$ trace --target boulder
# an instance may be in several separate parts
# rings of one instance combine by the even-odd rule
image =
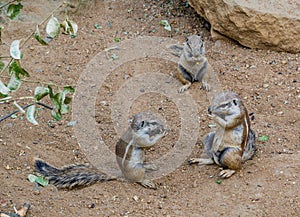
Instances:
[[[211,24],[212,30],[237,41],[244,46],[252,48],[267,49],[296,53],[300,52],[300,0],[189,0],[190,5],[196,10],[198,14],[208,21]]]

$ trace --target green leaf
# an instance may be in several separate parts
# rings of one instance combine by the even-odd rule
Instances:
[[[6,97],[10,91],[10,90],[0,79],[0,97]]]
[[[69,111],[69,105],[63,104],[61,106],[61,114],[67,114]]]
[[[51,116],[56,120],[58,121],[61,120],[62,116],[60,112],[61,111],[57,111],[53,109],[51,112]]]
[[[168,21],[166,20],[162,20],[158,23],[163,26],[164,26],[164,29],[168,30],[166,31],[171,31],[171,27]]]
[[[9,75],[12,75],[14,71],[19,77],[20,75],[20,74],[25,77],[29,77],[29,73],[23,68],[22,68],[19,60],[15,60],[10,64],[9,69]]]
[[[60,30],[60,24],[57,18],[53,16],[49,19],[49,20],[46,26],[46,32],[49,37],[54,38],[59,34]]]
[[[222,182],[222,180],[218,180],[220,179],[216,180],[217,185],[218,184],[221,184]]]
[[[41,99],[49,94],[49,88],[47,87],[39,86],[35,88],[34,97],[36,101],[42,100]]]
[[[49,181],[48,180],[43,178],[44,177],[39,177],[32,174],[30,174],[29,173],[28,178],[29,181],[34,183],[34,182],[39,184],[44,187],[48,185],[49,183]]]
[[[32,105],[28,107],[26,113],[26,117],[29,122],[35,125],[38,125],[38,123],[35,119],[36,111],[36,106],[34,105]]]
[[[61,108],[62,101],[61,98],[61,94],[59,93],[57,93],[51,97],[51,94],[50,97],[53,103],[57,109],[58,110],[62,109]]]
[[[64,29],[64,33],[72,36],[76,36],[77,34],[78,29],[78,25],[73,21],[68,19],[68,17],[66,17],[66,19],[60,24],[63,29]]]
[[[38,27],[38,25],[34,34],[35,39],[39,42],[40,42],[40,44],[44,45],[48,45],[48,43],[41,37],[40,32]]]
[[[116,42],[120,42],[120,39],[117,37],[115,37],[114,40]]]
[[[21,59],[21,52],[19,48],[20,44],[20,40],[14,40],[11,45],[10,48],[10,53],[11,57],[18,60]]]
[[[74,93],[75,91],[75,89],[71,86],[66,86],[64,87],[64,91],[66,94],[70,93]]]
[[[65,20],[60,24],[61,28],[65,29],[64,30],[64,34],[69,34],[70,32],[70,27],[67,21]]]
[[[264,142],[268,141],[269,137],[270,136],[264,135],[259,137],[259,141]]]
[[[19,76],[17,72],[13,72],[10,79],[9,83],[7,85],[8,88],[12,91],[19,89],[19,86],[20,88],[22,82],[21,81]]]
[[[70,103],[72,99],[71,97],[65,97],[64,104],[70,104]]]
[[[20,3],[16,4],[10,4],[8,7],[6,12],[7,14],[10,18],[11,19],[13,20],[19,15],[20,11],[23,7],[24,6]]]
[[[2,36],[1,38],[3,26],[0,26],[0,44],[2,44]]]
[[[0,72],[5,66],[5,64],[1,61],[1,57],[0,59]]]
[[[96,29],[102,29],[103,27],[97,23],[95,23],[94,26]]]
[[[73,21],[71,21],[70,19],[69,24],[71,27],[71,31],[70,32],[71,36],[77,36],[78,29],[78,25]]]
[[[54,95],[52,87],[49,85],[48,86],[50,98],[52,98]]]

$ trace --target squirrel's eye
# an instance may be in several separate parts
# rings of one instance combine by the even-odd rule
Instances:
[[[233,102],[236,107],[237,104],[237,100],[235,99],[234,98]]]
[[[140,125],[141,128],[143,128],[145,124],[145,122],[143,120]]]

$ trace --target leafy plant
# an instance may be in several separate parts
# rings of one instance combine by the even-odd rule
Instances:
[[[164,26],[164,30],[165,29],[170,32],[171,32],[172,29],[171,26],[167,20],[162,20],[158,23],[163,26]]]
[[[28,121],[34,125],[38,124],[36,118],[39,106],[42,106],[51,110],[51,114],[54,119],[59,120],[63,117],[61,116],[69,112],[69,105],[71,101],[70,95],[76,92],[72,86],[66,86],[60,87],[55,84],[28,80],[30,74],[27,70],[23,68],[22,63],[23,54],[21,49],[32,36],[41,44],[47,46],[51,40],[58,36],[62,28],[64,33],[74,37],[77,35],[78,25],[67,17],[61,23],[57,18],[53,16],[54,11],[63,6],[66,6],[65,1],[56,8],[40,23],[36,26],[36,30],[29,35],[25,40],[15,40],[11,43],[9,57],[0,57],[0,103],[6,103],[13,102],[13,105],[18,109],[11,113],[1,118],[0,117],[0,122],[13,115],[17,112],[25,113]],[[35,89],[33,96],[26,96],[15,98],[13,95],[14,92],[18,91],[22,84],[22,82],[27,82],[36,83],[39,85]],[[8,5],[7,14],[11,19],[16,19],[22,8],[21,0],[16,0],[0,6],[2,8]],[[44,39],[41,35],[39,27],[45,23],[47,20],[46,29],[45,27],[46,38]],[[48,96],[53,104],[53,108],[39,101]],[[23,100],[30,100],[31,102],[23,107],[18,104]],[[10,59],[8,64],[4,64],[1,60],[3,58],[8,58]],[[0,46],[2,46],[1,33],[2,27],[0,27]],[[8,76],[3,76],[4,71],[7,71]],[[9,82],[3,82],[3,79],[7,79]],[[13,2],[17,2],[19,4],[14,4]]]
[[[260,140],[258,141],[265,142],[269,140],[269,136],[267,135],[263,135],[258,138]]]

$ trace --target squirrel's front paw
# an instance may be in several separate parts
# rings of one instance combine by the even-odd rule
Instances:
[[[202,81],[202,89],[207,91],[207,92],[211,91],[211,87],[206,81]]]
[[[184,91],[188,90],[189,86],[185,85],[183,86],[180,88],[179,88],[178,92],[181,93],[186,92]]]

